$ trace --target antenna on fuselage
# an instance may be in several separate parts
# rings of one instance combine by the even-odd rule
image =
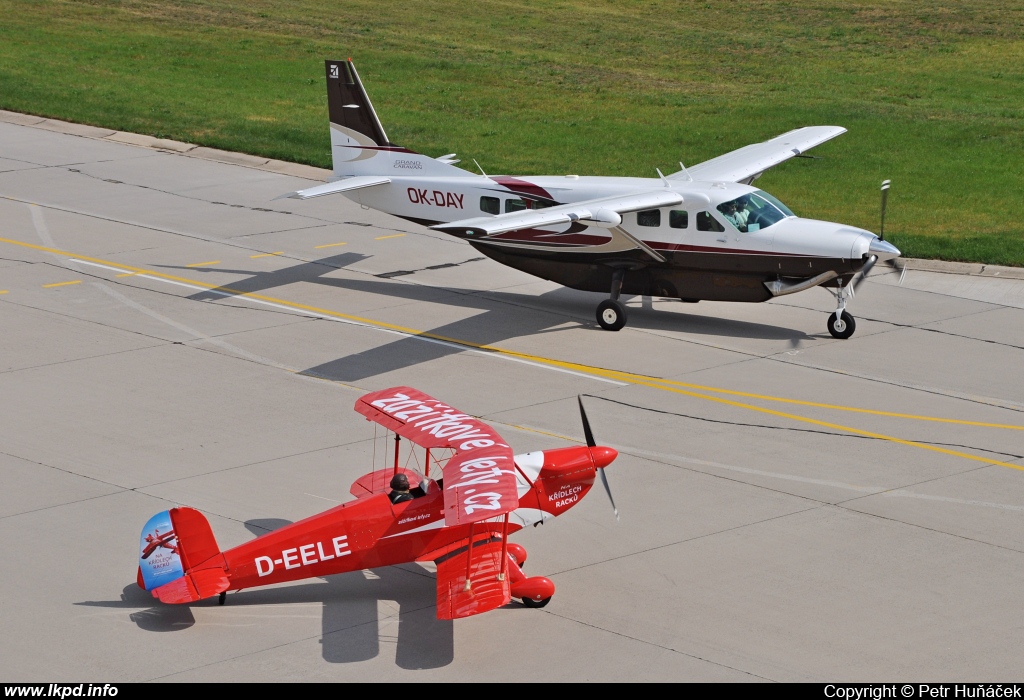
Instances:
[[[687,181],[692,181],[692,178],[681,161],[679,162],[680,168],[680,173],[676,173],[683,175]]]
[[[668,188],[670,187],[670,184],[668,180],[662,173],[659,168],[655,168],[659,176],[663,182],[665,187]]]
[[[477,161],[476,159],[473,159],[473,161],[476,165],[480,171],[483,177],[488,178],[490,177],[485,173],[483,169]]]

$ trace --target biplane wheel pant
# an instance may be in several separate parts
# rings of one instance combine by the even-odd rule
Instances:
[[[521,599],[525,607],[542,608],[551,600],[555,592],[555,585],[550,579],[540,576],[526,577],[511,550],[513,546],[517,546],[510,543],[508,554],[508,568],[510,587],[510,596]]]

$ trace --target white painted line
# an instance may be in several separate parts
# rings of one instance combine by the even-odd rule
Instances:
[[[365,323],[301,309],[238,294],[234,294],[174,280],[170,280],[137,272],[137,277],[184,287],[225,297],[229,297],[308,316],[371,329],[387,333],[453,348],[461,352],[474,353],[488,357],[527,365],[547,370],[576,376],[617,386],[627,386],[627,383],[559,367],[555,367],[495,352],[489,352],[466,347],[458,344]],[[123,268],[118,268],[98,263],[71,258],[70,262],[96,267],[116,272],[124,272]]]

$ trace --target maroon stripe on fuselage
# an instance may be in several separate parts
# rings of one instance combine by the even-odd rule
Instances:
[[[554,201],[554,199],[548,191],[530,182],[509,176],[493,176],[490,179],[499,184],[504,186],[513,191],[542,197]]]

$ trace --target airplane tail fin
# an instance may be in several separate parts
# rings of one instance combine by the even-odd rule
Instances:
[[[473,177],[472,174],[454,166],[449,156],[435,159],[398,146],[389,140],[358,75],[352,60],[343,61],[325,60],[333,169],[335,177],[398,175],[421,175],[459,177]]]
[[[227,590],[230,584],[226,569],[226,564],[207,520],[200,512],[191,508],[180,507],[156,514],[144,526],[140,540],[138,585],[166,603],[187,603],[216,595]]]

